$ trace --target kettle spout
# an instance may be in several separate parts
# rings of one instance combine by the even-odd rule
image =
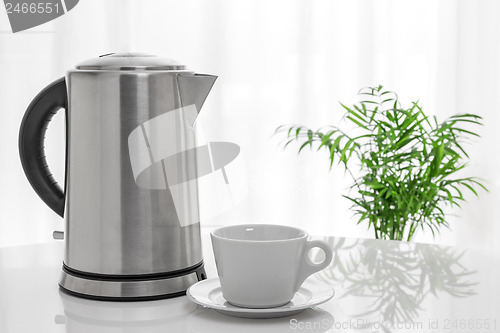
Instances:
[[[199,113],[214,83],[218,76],[203,74],[179,74],[177,79],[180,96],[182,106],[185,107],[194,104],[198,113]]]

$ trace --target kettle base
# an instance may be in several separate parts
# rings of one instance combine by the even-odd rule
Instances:
[[[171,273],[159,274],[123,276],[111,275],[92,274],[80,272],[76,272],[63,264],[63,267],[59,283],[61,290],[71,295],[78,297],[96,300],[107,301],[144,301],[162,299],[176,297],[185,295],[187,289],[196,282],[206,279],[206,275],[202,261],[200,263],[190,268],[184,270]]]

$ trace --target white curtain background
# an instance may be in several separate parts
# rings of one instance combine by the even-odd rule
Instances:
[[[479,200],[470,195],[462,210],[453,210],[450,219],[452,230],[443,230],[434,240],[429,232],[417,234],[416,241],[499,249],[500,229],[496,204],[500,198],[498,173],[500,74],[500,4],[493,0],[473,1],[396,0],[392,1],[268,0],[189,0],[183,1],[149,0],[82,0],[73,10],[54,21],[25,32],[12,34],[4,10],[0,13],[0,246],[10,246],[51,240],[52,230],[63,228],[63,221],[39,199],[26,180],[18,156],[17,142],[19,125],[27,105],[42,88],[82,60],[111,52],[135,51],[151,53],[180,60],[197,72],[216,74],[219,78],[204,106],[201,117],[207,139],[236,142],[240,146],[246,165],[245,180],[248,185],[248,195],[235,209],[201,223],[208,225],[269,222],[302,227],[311,233],[355,237],[373,237],[366,224],[356,225],[349,209],[350,204],[340,196],[346,193],[350,180],[341,167],[330,170],[326,152],[305,152],[298,157],[294,146],[284,152],[278,147],[279,139],[272,136],[274,129],[281,124],[297,123],[315,128],[329,124],[338,124],[342,113],[339,101],[349,103],[361,87],[381,84],[397,92],[402,100],[408,102],[419,100],[426,113],[437,115],[440,120],[455,113],[473,112],[484,117],[485,127],[478,129],[483,137],[469,146],[471,161],[467,173],[488,180],[489,193],[481,192]],[[49,128],[46,145],[49,163],[56,178],[62,181],[64,172],[63,113],[55,117]]]

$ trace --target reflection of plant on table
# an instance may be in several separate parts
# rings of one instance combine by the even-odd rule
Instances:
[[[464,201],[463,190],[469,190],[477,196],[475,185],[487,190],[476,177],[458,177],[457,172],[463,170],[466,165],[465,160],[469,157],[464,148],[463,143],[472,136],[480,136],[469,128],[481,124],[481,117],[473,114],[453,115],[440,124],[435,117],[426,116],[416,101],[408,108],[402,107],[395,93],[383,90],[381,86],[359,90],[360,102],[351,107],[341,104],[346,111],[343,119],[355,127],[348,133],[335,126],[328,126],[314,131],[302,126],[281,126],[275,131],[286,135],[284,147],[295,141],[300,143],[299,153],[305,148],[317,144],[317,150],[324,149],[329,153],[330,168],[336,160],[343,165],[355,181],[351,189],[357,189],[355,196],[343,196],[352,201],[355,214],[359,216],[358,223],[366,220],[373,229],[376,238],[399,240],[411,240],[418,227],[430,229],[433,235],[443,226],[449,227],[444,210],[444,205],[460,206],[459,202]],[[358,163],[357,168],[352,165],[354,158]]]
[[[461,298],[473,296],[477,285],[474,279],[477,272],[469,270],[461,264],[464,253],[453,248],[426,244],[383,242],[372,240],[358,240],[326,238],[334,254],[334,260],[328,268],[318,273],[318,278],[333,285],[341,285],[339,289],[344,291],[340,298],[356,296],[369,298],[368,308],[361,309],[355,315],[359,317],[375,316],[379,315],[383,318],[374,318],[395,323],[412,322],[418,318],[421,310],[421,305],[427,297],[431,295],[439,297],[443,294]]]

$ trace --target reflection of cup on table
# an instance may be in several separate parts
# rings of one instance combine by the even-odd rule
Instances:
[[[246,225],[238,225],[220,228],[211,233],[212,244],[218,273],[224,298],[230,303],[236,306],[251,308],[263,308],[280,306],[289,302],[307,277],[327,267],[332,259],[332,251],[325,242],[316,240],[308,241],[308,236],[305,231],[288,226],[261,224],[250,224]],[[308,255],[310,250],[317,247],[325,251],[325,259],[320,263],[315,263],[310,260]]]

